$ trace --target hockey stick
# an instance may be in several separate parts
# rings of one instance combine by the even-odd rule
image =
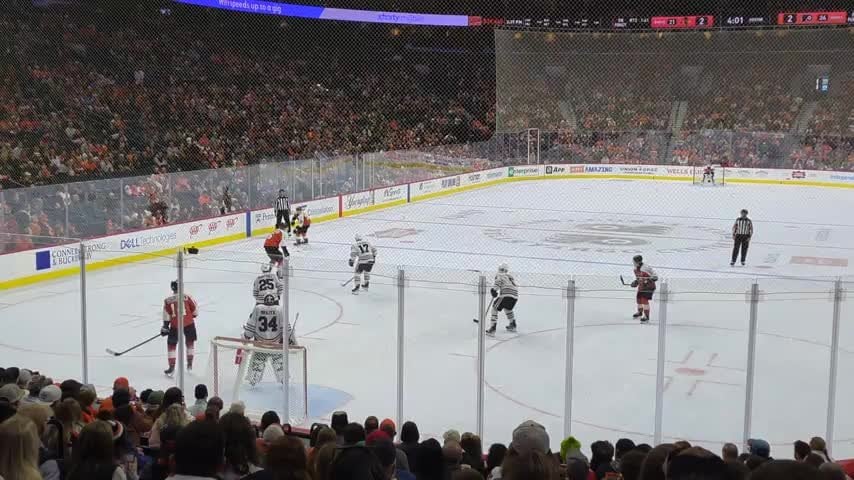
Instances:
[[[340,285],[343,287],[347,285],[353,281],[355,279],[352,277],[345,282]]]
[[[497,297],[490,301],[490,305],[485,309],[484,314],[484,318],[479,320],[478,318],[473,318],[472,321],[476,324],[482,322],[480,321],[485,321],[485,317],[489,314],[489,312],[494,306],[497,301],[499,297]]]
[[[117,352],[111,349],[107,348],[106,351],[109,354],[117,357],[123,355],[127,353],[160,337],[161,337],[161,333],[154,336],[127,349],[121,352]]]
[[[626,283],[622,275],[619,276],[619,277],[622,284],[622,285],[626,286],[630,285]]]

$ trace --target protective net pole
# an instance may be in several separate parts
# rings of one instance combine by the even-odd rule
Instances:
[[[177,291],[178,301],[177,307],[178,315],[178,320],[177,337],[178,341],[177,350],[177,385],[183,393],[185,390],[185,374],[184,365],[185,351],[184,344],[185,340],[184,329],[184,317],[185,313],[184,302],[184,254],[183,249],[179,249],[177,253],[177,275],[178,293]]]
[[[88,358],[88,339],[87,316],[87,297],[86,274],[86,245],[82,241],[79,246],[80,280],[80,289],[81,295],[80,299],[81,327],[81,346],[82,368],[82,377],[84,385],[89,383]]]
[[[290,334],[289,315],[290,268],[288,259],[286,257],[281,264],[282,272],[283,289],[281,305],[281,315],[283,326],[282,350],[283,358],[283,377],[282,375],[283,391],[282,403],[283,409],[283,417],[290,423],[290,400],[289,396],[290,390],[290,366],[289,343]]]

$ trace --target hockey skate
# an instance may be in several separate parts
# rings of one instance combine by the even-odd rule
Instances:
[[[506,328],[506,331],[511,333],[515,333],[517,330],[517,326],[515,322],[511,322]]]
[[[361,287],[363,289],[366,291],[370,290],[369,289],[369,282],[366,282],[362,284]]]
[[[642,313],[641,312],[637,312],[632,315],[632,318],[636,319],[642,317]]]
[[[193,367],[193,363],[192,361],[188,361],[187,364],[187,372],[192,371]]]
[[[734,260],[733,262],[730,263],[730,266],[734,266],[735,264]]]
[[[744,262],[743,260],[741,263],[741,266],[745,266],[746,264],[745,260]]]
[[[496,326],[493,324],[490,328],[485,331],[486,336],[495,337],[496,331]]]
[[[174,365],[170,365],[165,371],[164,369],[164,374],[170,377],[174,374],[175,368],[175,366]]]
[[[352,294],[357,296],[360,289],[360,285],[358,284],[357,283],[351,291]]]
[[[648,324],[650,319],[649,318],[648,316],[643,316],[640,321],[642,325],[643,324]]]

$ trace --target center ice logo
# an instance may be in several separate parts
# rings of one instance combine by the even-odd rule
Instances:
[[[634,223],[623,218],[582,219],[577,220],[551,219],[536,220],[524,223],[513,229],[499,228],[488,228],[483,231],[485,235],[495,240],[510,244],[564,251],[603,253],[633,254],[642,250],[648,252],[651,248],[658,253],[681,253],[716,250],[729,245],[730,233],[723,229],[666,222]]]

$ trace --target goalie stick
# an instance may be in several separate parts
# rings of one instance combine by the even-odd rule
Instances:
[[[133,346],[123,351],[117,352],[111,349],[107,348],[106,351],[109,354],[117,357],[125,354],[162,336],[158,334]]]

